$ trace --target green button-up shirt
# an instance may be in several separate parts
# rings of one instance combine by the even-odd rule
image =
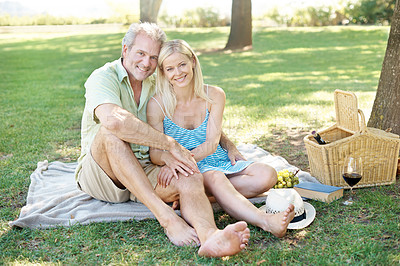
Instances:
[[[154,95],[155,89],[155,76],[154,74],[142,82],[142,90],[138,107],[134,99],[134,94],[130,84],[127,72],[123,66],[120,58],[112,62],[106,64],[92,73],[84,85],[86,89],[85,97],[86,101],[82,118],[81,133],[81,155],[78,160],[78,166],[76,170],[76,176],[81,168],[81,164],[83,159],[90,150],[91,144],[101,125],[99,120],[95,115],[94,111],[99,105],[107,103],[115,104],[130,112],[143,121],[147,123],[146,111],[148,100]],[[149,158],[149,147],[131,143],[131,147],[135,155],[139,159],[144,159]]]

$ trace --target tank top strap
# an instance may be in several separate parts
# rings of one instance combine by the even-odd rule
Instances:
[[[162,106],[158,100],[154,97],[151,98],[154,99],[159,106],[163,113],[166,118],[166,115]]]
[[[208,98],[209,90],[209,86],[210,85],[206,84],[206,94]],[[208,110],[208,101],[206,101],[206,110]]]

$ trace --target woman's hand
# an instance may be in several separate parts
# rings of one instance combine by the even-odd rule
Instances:
[[[231,162],[231,165],[235,165],[236,163],[236,161],[242,160],[246,161],[246,160],[243,155],[239,152],[235,145],[231,145],[230,147],[229,145],[229,149],[227,149],[228,156]]]
[[[169,185],[171,181],[174,176],[174,174],[172,170],[167,166],[163,166],[160,170],[158,174],[157,179],[158,185],[159,185],[164,188],[165,188]]]

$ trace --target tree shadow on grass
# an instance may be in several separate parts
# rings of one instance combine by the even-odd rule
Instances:
[[[286,159],[290,164],[295,166],[301,169],[301,170],[309,172],[310,171],[308,159],[303,139],[310,132],[300,129],[289,129],[291,128],[284,129],[272,128],[271,130],[272,136],[263,135],[255,141],[255,144],[274,155],[280,156]]]

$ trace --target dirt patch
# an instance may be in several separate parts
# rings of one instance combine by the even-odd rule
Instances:
[[[291,164],[300,168],[301,170],[309,172],[310,171],[309,166],[307,154],[303,140],[305,136],[309,134],[309,132],[301,129],[272,129],[272,136],[263,136],[257,140],[255,144],[264,149],[270,152],[271,154],[281,156],[287,160]]]

